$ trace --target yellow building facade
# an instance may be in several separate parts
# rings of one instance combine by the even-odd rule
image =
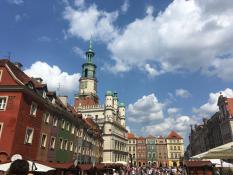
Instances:
[[[168,164],[170,167],[175,166],[180,166],[183,158],[184,156],[184,142],[182,137],[174,131],[171,131],[168,136],[167,139],[167,143],[168,159]]]

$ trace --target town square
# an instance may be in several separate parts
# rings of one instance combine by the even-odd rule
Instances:
[[[233,0],[227,0],[137,0],[55,0],[49,1],[27,0],[0,0],[0,37],[1,41],[0,48],[0,175],[126,175],[233,175],[233,56]]]

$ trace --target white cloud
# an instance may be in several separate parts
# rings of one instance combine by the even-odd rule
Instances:
[[[230,22],[233,20],[233,6],[228,6],[228,11],[213,8],[212,11],[206,11],[211,4],[212,3],[202,2],[203,6],[198,3],[201,1],[195,1],[175,0],[167,8],[156,17],[153,16],[153,11],[152,7],[147,8],[147,15],[141,19],[136,19],[121,30],[121,34],[117,35],[112,42],[108,43],[108,48],[112,53],[115,64],[113,65],[114,71],[123,72],[128,71],[135,67],[141,68],[150,63],[154,63],[158,66],[156,70],[161,74],[166,72],[187,71],[195,71],[200,70],[205,74],[211,70],[211,73],[216,72],[219,78],[226,79],[230,79],[230,69],[224,70],[217,69],[225,62],[217,56],[226,53],[232,53],[233,47],[231,43],[233,42],[233,23]],[[213,3],[218,2],[218,5],[222,6],[229,5],[230,1],[225,2],[221,1],[213,0]],[[233,59],[226,61],[233,63]],[[122,69],[122,67],[127,67],[127,69]],[[217,9],[218,13],[214,13]]]
[[[233,57],[225,59],[223,59],[220,60],[220,59],[214,61],[212,65],[214,69],[214,71],[210,71],[209,73],[215,75],[216,75],[220,78],[227,81],[233,81],[233,76],[232,78],[233,72],[233,68],[232,70],[233,64]]]
[[[160,74],[155,68],[151,67],[151,65],[150,64],[146,64],[145,67],[145,71],[149,73],[149,75],[153,77],[154,76],[156,76]]]
[[[121,7],[121,11],[124,13],[126,13],[128,11],[129,5],[129,0],[125,0]]]
[[[158,120],[163,118],[163,110],[164,104],[159,102],[156,96],[153,93],[147,96],[144,96],[136,101],[134,104],[129,104],[128,107],[127,112],[129,121],[134,122],[145,122]]]
[[[168,108],[167,111],[168,115],[170,116],[175,114],[181,110],[179,108],[171,107],[173,108]]]
[[[49,65],[45,62],[38,61],[34,63],[33,63],[30,68],[26,69],[24,72],[31,77],[41,77],[43,80],[43,82],[47,83],[48,87],[48,89],[53,91],[57,91],[60,83],[60,91],[61,95],[63,95],[72,94],[78,90],[78,87],[80,75],[79,73],[71,74],[66,73],[68,72],[62,72],[62,71],[59,67],[55,65],[51,66]]]
[[[75,6],[79,7],[83,7],[85,3],[84,0],[75,0],[74,2]]]
[[[146,126],[142,130],[148,134],[159,135],[167,136],[170,131],[174,130],[181,134],[183,138],[187,139],[188,134],[190,129],[190,125],[195,123],[195,121],[192,117],[188,116],[181,116],[183,115],[175,117],[174,116],[166,118],[163,120],[157,123]],[[187,140],[186,141],[187,143]]]
[[[24,1],[22,0],[7,0],[7,2],[11,4],[20,5],[24,3]]]
[[[81,57],[81,58],[85,59],[85,53],[82,49],[77,46],[73,47],[73,49],[74,53]]]
[[[193,108],[193,112],[199,116],[199,118],[210,118],[213,114],[219,110],[217,104],[218,99],[220,95],[220,92],[222,92],[223,96],[230,97],[228,98],[233,98],[233,90],[228,88],[223,91],[221,91],[214,93],[210,93],[209,96],[208,102],[202,105],[198,108]]]
[[[177,97],[186,98],[190,97],[191,95],[191,94],[188,90],[184,89],[176,89],[175,93]]]
[[[84,40],[88,40],[92,37],[93,38],[101,41],[108,42],[114,38],[117,34],[117,32],[113,25],[114,21],[117,19],[118,15],[118,11],[112,12],[108,12],[100,10],[98,10],[96,5],[94,4],[87,8],[73,8],[70,6],[66,6],[64,13],[64,18],[69,21],[69,26],[68,33],[72,36],[73,36],[84,39]]]
[[[147,15],[153,15],[154,10],[153,6],[148,6],[146,10]]]
[[[50,37],[46,36],[42,36],[37,39],[37,40],[41,42],[51,42],[52,40]]]

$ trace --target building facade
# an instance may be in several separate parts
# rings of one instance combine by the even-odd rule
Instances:
[[[147,153],[147,164],[150,165],[156,165],[157,163],[157,154],[156,141],[156,137],[149,135],[151,136],[146,137],[146,145],[147,149],[146,147]]]
[[[27,76],[21,69],[19,64],[15,64],[7,60],[0,60],[0,152],[6,153],[9,157],[15,154],[21,154],[24,159],[64,163],[65,162],[72,162],[77,159],[81,163],[92,163],[92,160],[98,161],[102,160],[102,149],[103,143],[101,130],[95,126],[88,125],[79,113],[78,115],[72,106],[67,103],[67,97],[58,97],[55,92],[48,92],[47,85],[43,83],[41,78],[32,78]],[[90,142],[89,147],[92,151],[95,144],[100,152],[98,158],[89,152],[83,151],[85,147],[84,142],[84,135],[86,134],[92,142]],[[88,155],[88,159],[83,158]]]
[[[129,162],[132,166],[136,166],[137,164],[137,158],[136,160],[137,156],[136,146],[137,144],[136,145],[137,137],[132,133],[128,133],[128,143],[127,148],[129,155]]]
[[[178,134],[174,131],[171,131],[167,137],[166,141],[167,143],[168,159],[168,165],[171,166],[180,166],[182,164],[181,161],[183,159],[184,155],[184,149],[183,144],[184,146],[183,138]]]
[[[166,138],[165,138],[161,136],[160,136],[156,138],[156,142],[157,156],[157,166],[162,167],[168,166],[168,158],[167,145]]]
[[[106,92],[104,105],[100,105],[98,100],[97,89],[97,79],[95,75],[96,71],[96,66],[93,62],[93,58],[95,54],[92,48],[91,41],[89,47],[86,53],[86,62],[82,66],[82,75],[79,81],[79,89],[78,93],[75,98],[74,106],[78,114],[82,114],[84,118],[91,117],[99,126],[102,129],[104,142],[103,155],[103,162],[110,162],[127,161],[128,157],[127,146],[127,130],[125,126],[125,104],[119,102],[118,95],[116,92],[108,91]]]
[[[219,95],[217,106],[218,104],[219,110],[219,111],[214,114],[208,119],[204,118],[202,124],[191,127],[191,130],[189,138],[190,142],[189,149],[188,151],[190,156],[194,156],[203,152],[208,151],[208,150],[216,147],[233,141],[233,98],[229,98],[225,97],[221,94]]]
[[[128,146],[129,160],[128,158],[129,163],[133,162],[131,166],[143,166],[164,167],[181,166],[184,156],[184,145],[183,138],[174,131],[171,131],[168,135],[167,137],[159,136],[154,136],[150,135],[146,137],[138,137],[131,133],[128,134],[128,143],[127,148]],[[136,151],[133,150],[136,145]]]
[[[137,159],[137,165],[139,166],[143,166],[147,165],[148,161],[147,163],[147,152],[146,139],[143,137],[139,137],[136,139],[136,143]]]

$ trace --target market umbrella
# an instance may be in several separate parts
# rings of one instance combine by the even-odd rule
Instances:
[[[190,158],[193,159],[232,159],[233,155],[233,142],[231,142],[226,144],[225,144],[209,150],[203,153],[196,155]]]
[[[54,168],[38,163],[32,161],[28,161],[29,165],[29,171],[45,172],[52,170],[56,170]],[[12,162],[7,163],[1,164],[0,165],[0,170],[3,171],[8,171],[8,170],[10,167]]]

